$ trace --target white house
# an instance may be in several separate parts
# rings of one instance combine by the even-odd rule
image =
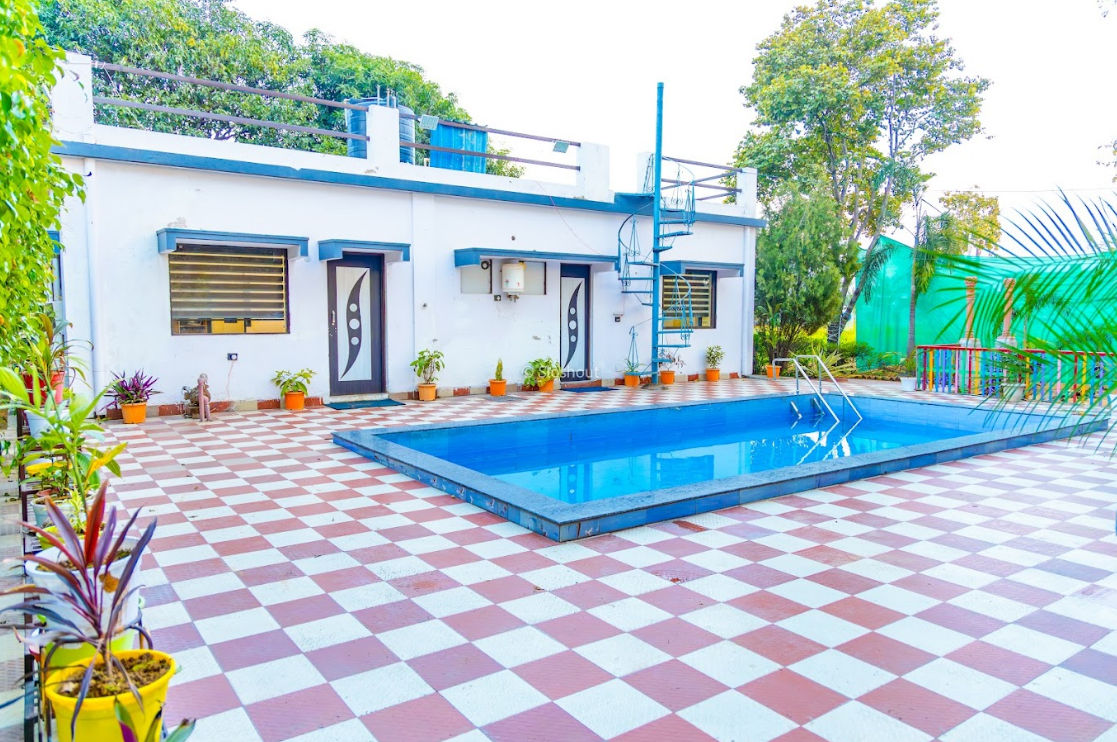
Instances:
[[[95,122],[89,58],[70,54],[54,97],[54,131],[65,166],[85,176],[86,198],[68,203],[60,228],[62,307],[74,338],[88,339],[91,383],[102,387],[114,373],[142,369],[160,379],[154,405],[179,403],[182,388],[207,372],[214,398],[248,407],[278,397],[270,378],[277,369],[310,368],[316,372],[310,395],[333,400],[413,391],[416,381],[409,364],[423,347],[444,351],[447,367],[439,379],[440,394],[482,392],[499,357],[512,384],[529,359],[560,358],[567,379],[599,378],[608,384],[620,373],[630,349],[630,328],[636,327],[641,360],[647,362],[651,340],[648,309],[636,295],[623,293],[618,271],[618,232],[629,216],[651,204],[647,195],[614,193],[609,186],[609,152],[604,146],[577,142],[576,183],[564,184],[401,163],[398,109],[373,106],[367,113],[367,147],[363,157],[330,155],[100,125]],[[723,372],[751,373],[755,236],[756,230],[755,171],[741,170],[736,204],[699,201],[691,235],[680,237],[664,259],[710,291],[696,296],[694,310],[701,323],[682,353],[690,373],[701,372],[704,347],[717,343],[727,351]],[[501,290],[502,265],[524,262],[525,284],[519,295]],[[640,216],[638,228],[650,242],[650,219]]]

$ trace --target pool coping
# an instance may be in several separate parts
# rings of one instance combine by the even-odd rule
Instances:
[[[1066,419],[1025,432],[1026,423],[1003,429],[821,461],[581,503],[566,503],[386,439],[382,435],[440,429],[510,424],[540,420],[699,406],[811,395],[781,393],[712,400],[642,405],[602,410],[586,410],[407,426],[383,427],[332,433],[333,442],[385,465],[406,475],[559,542],[681,517],[884,474],[1093,432],[1107,428],[1109,417],[1098,414],[1081,417],[1063,425]],[[930,406],[1052,420],[1050,414],[921,400],[857,394],[853,399],[910,402]],[[840,395],[828,393],[826,397],[835,407],[845,402]]]

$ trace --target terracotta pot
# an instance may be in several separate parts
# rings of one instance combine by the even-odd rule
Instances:
[[[638,387],[640,384],[640,376],[636,374],[630,374],[626,373],[624,376],[624,385],[627,387]]]
[[[705,380],[708,382],[715,382],[720,380],[720,369],[705,369]]]
[[[418,384],[418,396],[420,401],[432,401],[436,399],[437,393],[437,384]]]
[[[777,364],[769,364],[765,366],[766,373],[768,378],[773,379],[779,376],[780,372],[780,366]]]
[[[549,379],[543,383],[537,388],[541,392],[553,392],[555,385],[555,379]]]
[[[670,385],[675,383],[675,372],[672,368],[668,370],[659,370],[659,382],[663,385]]]
[[[288,392],[284,394],[284,407],[289,411],[300,411],[304,409],[305,405],[305,392]]]
[[[63,390],[64,376],[64,372],[60,371],[54,371],[51,375],[49,386],[54,392],[54,399],[56,403],[61,403]],[[39,400],[34,400],[34,380],[31,374],[23,374],[23,378],[28,394],[28,398],[31,403],[40,406],[45,403],[46,395],[46,389],[40,389]]]
[[[123,403],[120,405],[124,424],[138,424],[142,423],[146,420],[147,412],[147,407],[146,403]]]
[[[493,396],[505,396],[506,392],[507,380],[503,379],[499,380],[489,379],[489,393]]]

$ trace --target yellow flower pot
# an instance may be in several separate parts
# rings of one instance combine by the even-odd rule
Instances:
[[[70,666],[85,662],[94,656],[94,648],[86,643],[81,645],[59,645],[56,649],[54,645],[47,645],[44,649],[43,658],[51,653],[51,667],[47,670],[61,670]],[[112,642],[113,651],[117,654],[133,649],[137,643],[139,635],[134,629],[118,635]]]
[[[418,384],[418,396],[420,401],[432,401],[436,399],[437,393],[437,388],[436,384],[422,384]]]
[[[61,742],[83,742],[97,740],[112,740],[120,738],[120,726],[114,714],[114,704],[118,699],[130,715],[140,739],[146,739],[150,726],[165,703],[169,683],[176,670],[174,659],[170,655],[153,650],[128,650],[115,654],[121,660],[147,652],[169,660],[170,670],[154,682],[138,689],[143,703],[142,710],[130,693],[97,698],[87,697],[82,705],[75,729],[75,735],[71,737],[71,724],[77,699],[57,693],[58,682],[76,674],[80,674],[88,664],[88,660],[53,673],[48,677],[45,692],[47,699],[55,714],[57,725],[57,739]]]

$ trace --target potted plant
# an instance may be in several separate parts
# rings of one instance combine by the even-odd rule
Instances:
[[[724,358],[725,354],[724,350],[718,345],[712,345],[707,347],[705,354],[705,360],[706,364],[705,377],[706,381],[713,382],[720,380],[720,365]]]
[[[57,326],[51,313],[44,312],[35,316],[30,324],[30,332],[25,331],[21,345],[25,362],[22,373],[22,377],[29,402],[37,406],[43,406],[51,390],[56,403],[61,403],[66,367],[70,366],[78,376],[84,377],[81,365],[69,356],[75,344],[67,341],[62,328]]]
[[[908,354],[902,363],[899,375],[902,390],[908,392],[912,392],[916,391],[917,385],[917,367],[915,353]]]
[[[676,369],[680,369],[684,367],[685,363],[680,352],[677,351],[672,353],[665,353],[658,372],[659,378],[659,383],[663,385],[670,385],[675,383]]]
[[[1027,353],[1019,353],[1008,348],[998,353],[992,365],[1000,379],[999,392],[1004,401],[1012,403],[1024,401],[1026,390],[1025,380],[1030,370],[1030,360]]]
[[[505,396],[507,383],[503,376],[503,366],[502,359],[498,359],[493,378],[489,380],[489,393],[493,396]]]
[[[776,363],[774,357],[769,359],[769,363],[765,365],[765,370],[767,378],[772,379],[779,377],[781,372],[781,368],[780,364]]]
[[[137,424],[142,423],[146,420],[147,410],[147,403],[151,396],[160,392],[153,388],[158,379],[145,374],[140,370],[128,377],[124,373],[114,374],[113,379],[108,388],[107,396],[120,408],[124,424]]]
[[[636,361],[630,360],[626,360],[624,375],[624,385],[627,387],[639,387],[641,382],[640,367]]]
[[[104,430],[95,420],[96,409],[104,392],[89,399],[76,397],[70,389],[63,390],[63,404],[55,402],[53,396],[48,396],[42,408],[37,407],[26,397],[21,377],[14,370],[0,368],[0,400],[12,410],[40,414],[45,424],[41,429],[16,441],[0,440],[0,468],[8,477],[20,464],[25,467],[26,477],[22,484],[38,484],[40,496],[35,503],[36,515],[42,526],[46,524],[46,505],[41,501],[47,498],[63,505],[75,530],[84,532],[88,496],[101,484],[104,470],[120,476],[120,468],[115,458],[126,447],[124,442],[106,450],[97,443],[104,437]]]
[[[110,509],[106,518],[106,497],[107,483],[103,483],[92,500],[83,520],[85,527],[81,532],[74,528],[55,502],[47,500],[50,522],[64,525],[47,527],[36,525],[44,548],[37,557],[64,565],[79,580],[82,567],[79,561],[74,559],[75,544],[65,542],[67,534],[72,531],[76,539],[76,548],[86,560],[104,548],[114,549],[108,560],[108,574],[115,580],[120,580],[127,565],[127,559],[139,541],[127,535],[126,530],[120,534],[121,543],[119,548],[113,547],[113,531],[117,522]],[[56,600],[55,617],[44,617],[48,629],[61,625],[70,626],[83,631],[91,630],[87,617],[64,602]],[[27,570],[29,581],[52,594],[64,589],[65,578],[50,569],[32,565]],[[126,626],[139,621],[140,608],[138,590],[122,599],[122,620]],[[91,651],[82,652],[78,650],[60,647],[55,666],[67,665],[93,655]],[[114,639],[114,648],[132,648],[133,633],[117,635]],[[103,600],[110,600],[116,588],[111,579],[103,584],[104,591]]]
[[[542,358],[531,361],[525,369],[523,383],[525,387],[531,387],[541,392],[552,392],[554,388],[554,383],[562,374],[561,366],[553,359]]]
[[[305,399],[308,392],[309,383],[315,374],[312,370],[305,368],[296,372],[281,370],[277,371],[272,380],[283,396],[284,408],[290,411],[302,411],[305,407]]]
[[[418,386],[419,401],[431,401],[435,399],[437,394],[437,375],[445,368],[444,357],[442,351],[420,350],[417,358],[409,364],[421,380]]]
[[[119,635],[136,630],[150,642],[150,637],[138,623],[128,623],[127,604],[138,589],[132,582],[157,523],[153,520],[129,549],[122,569],[117,570],[138,510],[118,532],[115,509],[104,510],[103,489],[95,500],[88,521],[104,523],[101,528],[90,528],[80,537],[62,517],[57,535],[30,524],[23,524],[49,541],[56,552],[23,556],[28,568],[54,574],[58,582],[47,588],[31,583],[6,590],[4,595],[21,594],[24,600],[3,610],[17,618],[19,629],[32,630],[36,623],[23,623],[23,614],[43,616],[51,621],[40,640],[45,649],[44,667],[55,668],[54,657],[61,647],[86,646],[91,656],[72,665],[47,673],[43,692],[57,719],[60,742],[121,739],[122,722],[137,740],[155,739],[166,698],[168,685],[177,668],[172,656],[152,649],[118,650],[114,645]],[[64,606],[79,620],[68,620],[58,607]],[[190,732],[179,727],[177,740]]]

